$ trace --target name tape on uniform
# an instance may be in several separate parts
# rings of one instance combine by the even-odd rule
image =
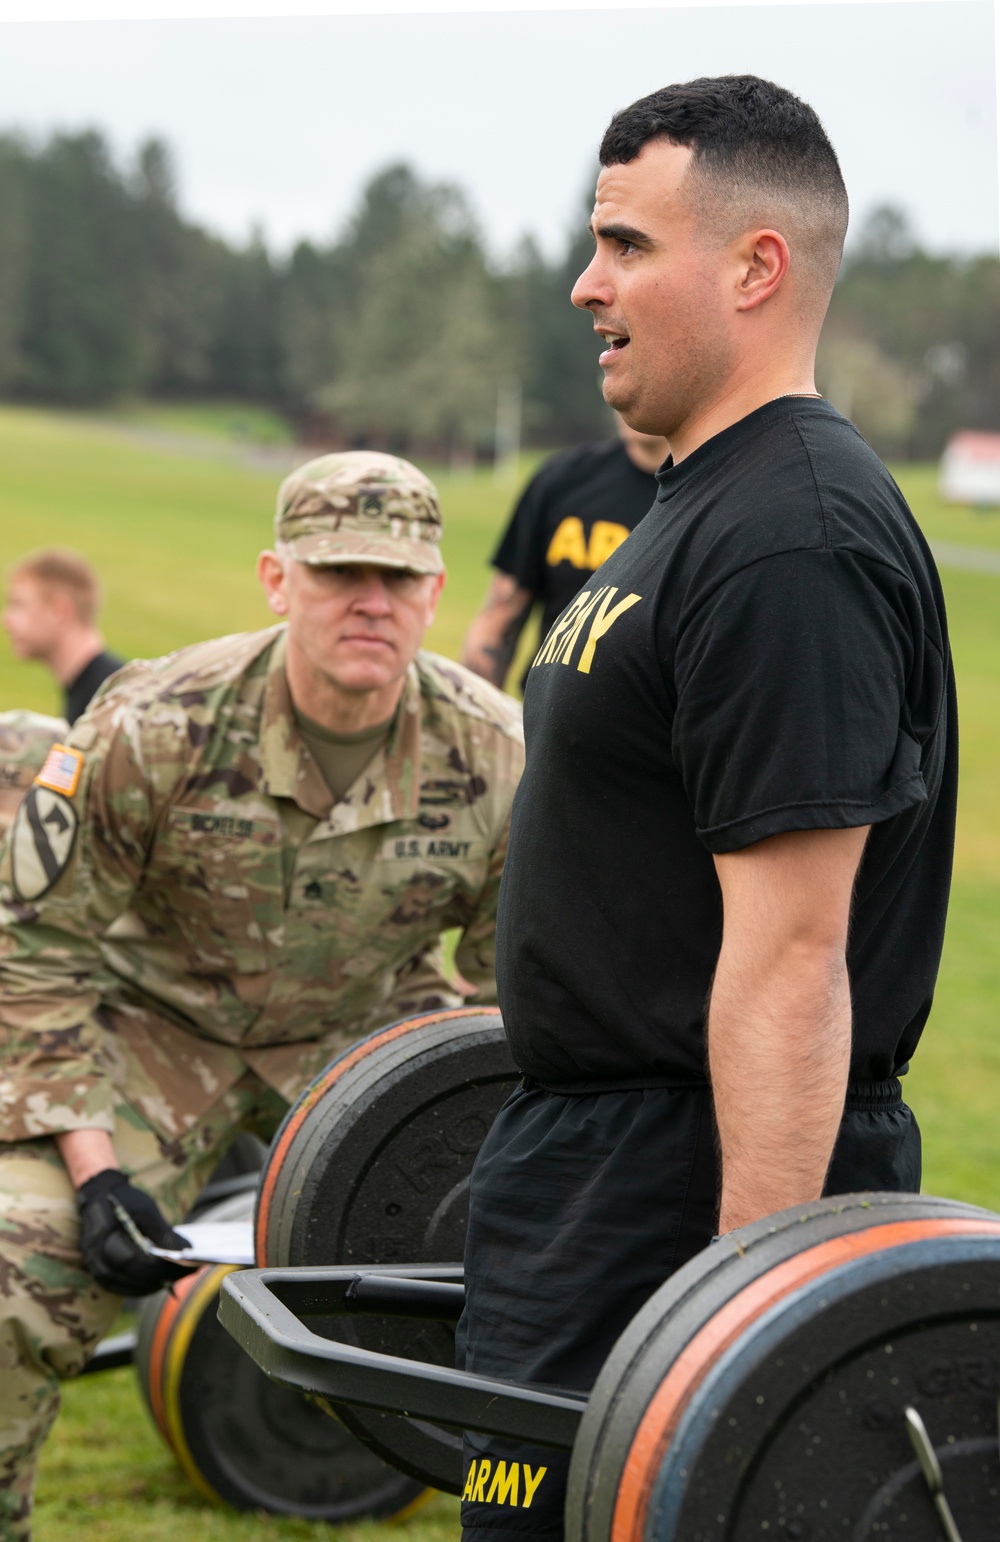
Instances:
[[[481,840],[452,839],[442,836],[404,836],[385,839],[379,851],[379,861],[468,861],[481,860],[486,854],[486,843]]]
[[[274,836],[276,832],[273,823],[242,816],[206,810],[182,808],[175,808],[170,811],[167,821],[167,828],[197,835],[213,835],[249,839],[262,835]]]

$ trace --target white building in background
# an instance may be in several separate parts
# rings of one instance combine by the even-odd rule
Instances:
[[[952,436],[944,450],[939,467],[939,491],[945,502],[985,507],[1000,507],[1000,433],[961,431]]]

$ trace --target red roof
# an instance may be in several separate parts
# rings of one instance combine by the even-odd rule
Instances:
[[[960,431],[950,437],[944,453],[949,456],[956,455],[969,460],[984,462],[1000,462],[1000,433],[969,431]]]

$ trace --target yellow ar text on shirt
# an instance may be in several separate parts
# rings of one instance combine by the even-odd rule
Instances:
[[[588,544],[582,520],[576,517],[567,517],[561,521],[552,538],[546,553],[546,564],[552,566],[564,561],[581,570],[595,571],[624,541],[630,533],[628,527],[617,523],[599,520],[593,523]]]

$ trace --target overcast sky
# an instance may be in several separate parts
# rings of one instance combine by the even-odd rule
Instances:
[[[883,201],[906,207],[923,242],[934,251],[998,250],[997,148],[993,5],[987,0],[917,0],[913,3],[482,14],[379,15],[257,19],[6,24],[0,27],[0,127],[38,134],[93,125],[104,129],[121,159],[151,133],[167,139],[175,154],[182,208],[199,222],[240,240],[259,222],[269,243],[284,250],[300,236],[328,239],[341,227],[367,177],[390,161],[406,159],[426,177],[457,182],[466,189],[494,251],[503,254],[526,231],[554,254],[580,209],[603,128],[614,109],[660,85],[700,74],[760,72],[795,90],[817,108],[841,157],[857,228],[866,210]]]

